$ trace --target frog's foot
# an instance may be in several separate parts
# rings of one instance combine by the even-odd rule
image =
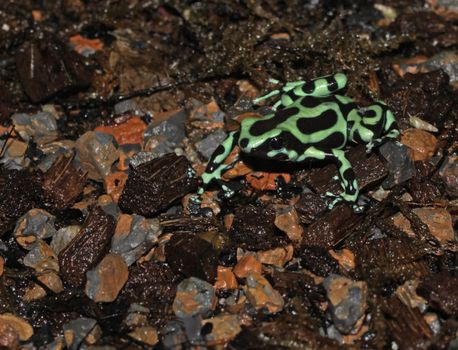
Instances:
[[[343,198],[339,195],[335,194],[331,192],[327,192],[323,195],[321,195],[322,198],[326,200],[333,199],[327,204],[328,209],[332,210],[336,205],[337,204],[343,200]]]
[[[364,206],[356,204],[352,204],[353,212],[358,214],[363,212],[365,208],[364,207]]]
[[[226,185],[225,184],[221,184],[221,187],[223,191],[223,197],[226,198],[231,198],[235,195],[235,191],[230,188]]]
[[[343,202],[351,203],[352,205],[353,211],[356,213],[362,213],[364,210],[364,206],[355,203],[353,197],[349,196],[344,193],[338,194],[339,195],[330,192],[326,192],[325,194],[321,196],[322,198],[327,199],[332,199],[328,204],[328,209],[331,210],[335,207],[338,203]]]

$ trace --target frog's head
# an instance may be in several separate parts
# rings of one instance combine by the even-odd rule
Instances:
[[[247,118],[242,121],[241,125],[239,142],[238,143],[242,152],[251,156],[262,159],[268,159],[280,161],[295,161],[299,155],[295,148],[291,143],[295,139],[291,137],[290,133],[286,131],[271,125],[268,118],[259,119],[253,118]]]

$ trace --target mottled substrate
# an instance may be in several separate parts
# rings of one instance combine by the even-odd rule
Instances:
[[[0,73],[0,151],[0,346],[15,349],[24,344],[70,349],[89,346],[180,348],[227,346],[236,349],[338,349],[350,343],[353,348],[451,348],[456,345],[458,301],[453,217],[456,213],[457,180],[456,95],[444,71],[430,71],[428,59],[457,49],[457,30],[451,10],[438,0],[431,9],[419,1],[363,2],[239,2],[227,1],[147,3],[132,1],[110,3],[108,8],[98,2],[63,0],[37,6],[31,1],[0,3],[2,23],[0,50],[5,55]],[[356,214],[345,203],[329,211],[321,194],[340,191],[334,164],[283,165],[246,159],[225,175],[237,194],[232,198],[218,198],[218,192],[206,192],[200,207],[188,197],[198,188],[197,174],[226,131],[238,129],[240,120],[267,113],[266,107],[254,110],[250,100],[271,88],[268,78],[290,81],[312,78],[341,71],[348,75],[350,84],[344,93],[363,105],[377,98],[386,101],[396,116],[402,133],[401,143],[389,142],[368,155],[364,147],[349,145],[349,157],[362,191],[363,214]],[[161,92],[119,102],[118,95],[148,87],[177,82],[181,85],[161,88]],[[451,61],[438,65],[450,73],[457,64]],[[49,105],[34,105],[30,101],[48,101]],[[73,52],[66,47],[69,35]]]

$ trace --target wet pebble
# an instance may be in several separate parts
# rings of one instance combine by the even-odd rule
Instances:
[[[378,149],[387,162],[387,167],[389,171],[388,177],[383,181],[382,185],[384,189],[389,189],[408,180],[414,176],[416,171],[413,160],[410,155],[410,151],[408,147],[400,143],[391,142],[387,142]]]
[[[26,249],[30,249],[38,238],[48,238],[52,237],[57,233],[54,225],[56,217],[42,209],[31,209],[17,221],[14,231],[14,236],[19,244]]]
[[[27,142],[31,140],[39,144],[49,143],[57,138],[57,123],[53,114],[46,112],[39,112],[39,113],[31,115],[23,113],[16,113],[11,118],[15,127],[15,131],[18,132],[22,139]]]
[[[155,121],[148,126],[144,133],[144,142],[145,150],[151,152],[155,157],[162,156],[168,153],[172,153],[176,148],[180,146],[185,136],[185,123],[187,115],[183,110],[180,110],[175,113],[165,119],[166,120]]]
[[[257,273],[250,272],[246,277],[246,285],[245,289],[246,295],[251,304],[258,310],[264,308],[270,313],[276,313],[282,310],[284,305],[284,301],[282,297],[278,291],[273,288],[267,280],[261,275]]]
[[[43,152],[43,156],[38,165],[38,168],[43,172],[47,172],[51,167],[59,156],[64,155],[73,155],[73,151],[75,143],[75,141],[66,139],[65,140],[61,140],[45,144],[46,145],[40,145],[39,150]]]
[[[263,251],[256,252],[256,257],[259,262],[263,264],[270,265],[280,268],[284,267],[288,262],[292,260],[294,251],[293,245],[287,245],[283,247],[279,247]]]
[[[86,273],[87,277],[87,281],[85,289],[85,292],[87,296],[96,302],[112,302],[117,298],[118,294],[128,279],[128,267],[123,258],[119,255],[110,253],[104,257],[100,263],[92,270],[90,270]]]
[[[452,218],[449,212],[442,208],[416,208],[412,211],[419,217],[421,221],[427,225],[432,235],[438,239],[441,244],[445,244],[448,242],[453,241],[455,236],[452,223]],[[393,216],[393,223],[410,236],[415,237],[415,235],[407,218],[406,218],[401,214]]]
[[[330,303],[329,308],[329,312],[334,325],[339,331],[345,334],[358,331],[354,327],[360,318],[364,317],[367,306],[367,284],[363,281],[355,281],[338,275],[332,274],[323,281],[323,285],[326,289],[327,297]]]
[[[59,267],[58,260],[56,255],[49,245],[42,240],[38,240],[24,258],[24,265],[33,268],[36,272],[55,271],[59,271]]]
[[[3,149],[3,153],[0,159],[0,163],[4,164],[7,169],[13,169],[18,170],[26,168],[30,164],[30,160],[26,156],[26,152],[28,147],[27,143],[14,139],[9,139],[8,141],[0,140],[0,149]],[[4,145],[6,141],[6,146]]]
[[[11,325],[6,322],[2,321],[0,321],[0,347],[5,348],[3,349],[15,350],[19,348],[19,336],[16,330]]]
[[[208,160],[219,145],[223,142],[227,135],[223,129],[218,129],[213,132],[200,141],[195,144],[197,150],[204,158]]]
[[[104,184],[107,194],[111,196],[112,200],[117,204],[127,181],[128,174],[121,172],[115,172],[110,174],[104,178]]]
[[[173,310],[176,316],[182,318],[198,315],[204,315],[214,309],[216,305],[217,299],[215,295],[215,291],[213,286],[205,281],[194,277],[191,277],[184,280],[178,284],[176,295],[173,304]]]
[[[75,146],[77,153],[76,160],[81,163],[81,168],[87,173],[89,178],[98,181],[102,180],[103,178],[111,173],[111,166],[119,157],[117,150],[114,144],[114,139],[112,135],[100,132],[88,131],[77,140]]]
[[[94,344],[100,337],[101,333],[100,327],[98,325],[96,320],[89,318],[81,317],[64,324],[63,328],[64,332],[64,337],[66,345],[69,350],[77,350],[81,348],[81,346],[90,345]]]
[[[75,238],[79,231],[80,231],[81,227],[77,225],[72,225],[70,226],[64,227],[58,230],[55,235],[54,235],[50,244],[51,247],[53,251],[57,254],[58,254],[71,242],[73,238]]]
[[[445,185],[445,188],[448,194],[455,197],[458,197],[458,155],[451,155],[446,157],[439,170],[439,175]]]
[[[148,346],[154,346],[159,341],[158,338],[158,334],[155,328],[151,326],[141,326],[143,327],[138,327],[136,328],[132,331],[128,333],[129,336],[137,341],[142,343]]]
[[[342,269],[347,271],[354,270],[356,264],[355,261],[355,257],[354,253],[350,250],[346,248],[339,250],[330,250],[329,253],[339,264],[339,265]]]
[[[291,206],[287,206],[283,207],[277,207],[276,210],[275,225],[281,230],[286,233],[291,241],[296,242],[300,240],[302,235],[304,231],[302,227],[300,222],[299,217],[295,208]]]
[[[34,333],[31,325],[24,319],[10,313],[4,313],[0,315],[0,328],[2,324],[4,329],[9,329],[11,327],[18,336],[20,341],[26,341],[30,339]],[[5,327],[4,325],[8,325],[9,327]],[[1,340],[1,333],[0,338]]]
[[[113,125],[103,126],[99,126],[94,129],[95,132],[100,132],[112,135],[118,144],[118,145],[133,144],[139,144],[143,143],[143,135],[146,129],[146,125],[141,118],[135,116],[130,118],[126,121],[119,124]]]
[[[206,319],[202,321],[203,327],[208,327],[211,331],[207,334],[204,335],[204,339],[205,339],[208,346],[213,346],[226,344],[237,336],[237,334],[241,332],[241,328],[240,321],[237,315],[224,314],[220,314],[210,319]]]
[[[241,258],[240,258],[238,262],[234,268],[233,271],[236,276],[240,278],[246,278],[249,273],[261,274],[262,272],[262,264],[252,255],[246,255]]]
[[[217,277],[214,286],[216,289],[220,290],[236,289],[238,286],[237,280],[235,274],[233,273],[231,268],[220,266],[218,266],[217,271]]]
[[[132,265],[132,264],[152,247],[157,241],[162,232],[158,219],[147,219],[138,215],[121,214],[118,219],[117,225],[112,239],[110,252],[120,254],[128,266]]]
[[[437,140],[435,136],[428,132],[420,129],[407,129],[401,137],[401,143],[408,147],[412,150],[412,159],[415,161],[422,161],[427,160],[433,156],[436,149],[437,144]]]

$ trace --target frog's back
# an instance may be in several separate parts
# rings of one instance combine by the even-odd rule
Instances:
[[[313,146],[322,150],[341,149],[347,144],[347,118],[350,113],[356,113],[357,109],[356,105],[351,100],[344,96],[337,95],[333,96],[321,97],[306,96],[296,101],[289,106],[276,112],[272,121],[276,124],[279,129],[289,132],[305,146]]]

